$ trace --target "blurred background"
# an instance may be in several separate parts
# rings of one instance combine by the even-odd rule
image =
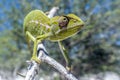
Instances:
[[[21,77],[16,74],[18,72],[25,74],[27,69],[28,64],[27,66],[26,60],[30,60],[31,56],[30,52],[28,49],[24,35],[23,30],[23,24],[24,18],[30,11],[35,9],[39,9],[45,12],[49,11],[52,7],[59,7],[59,9],[56,14],[56,15],[60,15],[72,13],[75,14],[81,18],[85,23],[85,27],[93,27],[93,29],[89,29],[85,31],[80,32],[76,35],[70,38],[63,41],[64,44],[68,51],[69,55],[72,60],[73,71],[72,72],[76,77],[82,80],[120,80],[120,26],[120,0],[0,0],[0,80],[21,80],[25,79]],[[46,65],[48,64],[43,63],[40,67],[41,68],[39,74],[38,79],[36,80],[65,80],[59,73],[50,66]],[[65,65],[63,57],[60,51],[57,43],[54,43],[49,41],[45,41],[45,46],[50,56],[58,61],[62,64]]]

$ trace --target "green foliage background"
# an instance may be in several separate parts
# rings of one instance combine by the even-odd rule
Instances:
[[[17,70],[15,69],[20,70],[27,67],[25,61],[30,59],[31,56],[26,44],[23,31],[23,22],[24,18],[30,11],[35,9],[39,9],[45,12],[49,11],[52,7],[56,6],[60,7],[60,8],[56,15],[60,15],[64,14],[73,13],[77,15],[82,18],[85,22],[85,27],[93,27],[93,29],[83,31],[72,37],[68,39],[63,41],[64,44],[68,50],[70,56],[72,60],[74,74],[77,76],[88,73],[97,73],[103,71],[114,71],[120,74],[120,68],[119,70],[120,64],[120,16],[120,0],[10,0],[12,1],[4,0],[0,0],[1,1],[0,6],[0,56],[0,69],[4,69],[12,71]],[[58,47],[57,43],[53,43],[49,41],[45,41],[44,43],[49,53],[49,55],[61,63],[65,65],[64,60],[60,51]],[[50,68],[43,65],[41,67],[44,71],[48,72]]]

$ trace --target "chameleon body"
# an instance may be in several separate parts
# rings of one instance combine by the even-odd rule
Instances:
[[[84,25],[84,23],[80,18],[73,14],[71,14],[60,16],[56,16],[52,18],[48,18],[47,15],[46,15],[40,10],[35,10],[31,11],[25,18],[24,21],[24,31],[26,35],[27,41],[29,43],[31,39],[34,43],[34,46],[32,59],[38,62],[39,64],[40,62],[37,58],[37,44],[43,40],[49,40],[55,42],[57,42],[58,41],[61,48],[63,54],[65,58],[66,62],[69,62],[68,56],[65,52],[65,50],[63,46],[62,47],[60,41],[61,41],[77,33],[81,30]]]

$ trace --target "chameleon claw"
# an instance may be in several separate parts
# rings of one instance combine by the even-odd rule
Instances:
[[[38,63],[40,64],[41,62],[41,60],[36,57],[32,57],[31,60],[33,60]]]
[[[66,66],[66,68],[69,74],[71,71],[71,67]]]

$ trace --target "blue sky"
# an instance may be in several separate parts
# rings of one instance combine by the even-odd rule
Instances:
[[[9,19],[7,18],[10,17],[5,14],[5,11],[9,11],[8,12],[10,11],[12,6],[16,7],[17,8],[21,7],[20,6],[19,2],[17,1],[19,0],[0,0],[1,4],[0,2],[0,20],[4,20],[5,21],[1,24],[0,22],[0,31],[2,31],[6,29],[11,29],[10,25],[11,27]],[[14,14],[14,13],[13,12],[13,14]]]
[[[11,27],[10,23],[11,24],[9,19],[7,18],[10,16],[6,15],[5,14],[4,10],[9,11],[10,11],[12,6],[13,6],[19,9],[20,7],[19,0],[0,0],[0,20],[4,20],[5,21],[1,24],[0,22],[0,31],[2,31],[6,29],[11,29],[10,25]],[[98,0],[99,2],[100,3],[96,5],[91,12],[91,14],[96,14],[105,9],[106,10],[110,10],[110,5],[112,1],[113,0],[103,0],[105,1]],[[68,10],[71,10],[73,5],[73,3],[71,3],[75,0],[70,0],[70,2],[68,2],[72,5],[70,7],[68,4],[68,8],[65,9],[65,13],[69,13],[70,11]],[[86,5],[86,10],[88,10],[91,6],[88,2]],[[37,7],[38,4],[36,0],[34,2],[36,5]],[[100,5],[104,5],[103,6],[102,8],[104,9],[101,9]],[[89,0],[92,1],[94,0]]]

